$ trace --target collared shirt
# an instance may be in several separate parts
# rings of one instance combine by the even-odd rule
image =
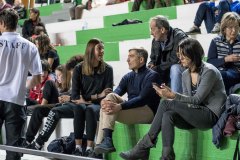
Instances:
[[[42,72],[42,67],[37,47],[32,43],[22,37],[18,33],[14,32],[3,32],[0,38],[0,94],[0,100],[13,103],[20,105],[23,105],[24,103],[26,92],[26,83],[28,72],[29,72],[33,75],[40,75]]]

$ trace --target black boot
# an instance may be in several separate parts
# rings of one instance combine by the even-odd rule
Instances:
[[[127,160],[131,160],[135,159],[133,160],[139,159],[144,160],[148,160],[150,151],[150,148],[155,147],[156,141],[154,144],[147,133],[134,147],[132,150],[124,152],[121,152],[120,155],[123,159]]]
[[[104,137],[103,141],[99,144],[95,146],[94,152],[97,154],[109,153],[114,152],[116,151],[115,147],[114,147],[112,139],[109,137]]]
[[[175,155],[174,151],[172,147],[163,147],[162,154],[162,158],[161,156],[160,160],[175,160]]]

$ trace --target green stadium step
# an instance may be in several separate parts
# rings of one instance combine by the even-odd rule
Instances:
[[[77,44],[79,45],[63,46],[58,46],[56,47],[58,54],[60,58],[60,63],[63,64],[67,62],[72,56],[77,55],[84,55],[86,47],[86,44]],[[107,61],[119,61],[119,43],[115,42],[110,42],[108,43],[104,43],[105,52],[104,53],[104,60]]]
[[[149,24],[147,23],[140,23],[141,24],[122,25],[124,26],[110,27],[106,28],[94,29],[78,31],[76,33],[77,44],[86,43],[90,40],[89,39],[96,37],[99,38],[105,42],[115,42],[127,40],[140,39],[150,38]]]
[[[124,14],[120,14],[111,16],[104,16],[104,27],[111,27],[113,23],[117,23],[121,22],[125,19],[138,19],[144,22],[149,22],[149,19],[154,16],[159,15],[163,15],[167,17],[169,18],[167,19],[175,19],[177,18],[177,14],[176,7],[174,6],[172,7],[159,8],[157,9],[145,10],[136,12],[132,12]]]
[[[62,9],[63,9],[63,4],[61,3],[54,3],[56,4],[51,4],[46,6],[38,7],[35,8],[39,9],[40,13],[40,17],[46,16],[50,16],[54,11],[58,11]],[[28,18],[24,19],[20,19],[18,22],[19,25],[22,26],[25,20],[28,19]],[[29,17],[29,13],[27,13],[28,16],[26,17]]]
[[[196,129],[190,130],[183,130],[175,128],[175,139],[174,148],[176,156],[176,160],[232,160],[233,155],[235,148],[237,136],[235,135],[229,138],[224,138],[224,144],[221,149],[217,149],[212,142],[212,130],[210,129],[205,131],[201,131]],[[108,160],[121,160],[119,153],[122,151],[126,151],[132,148],[138,141],[141,138],[149,131],[150,125],[148,124],[124,125],[126,124],[116,123],[114,132],[113,133],[113,141],[117,151],[106,155],[105,158]],[[161,131],[158,137],[158,142],[155,148],[151,149],[151,152],[149,160],[157,160],[160,158],[162,150],[162,144]]]

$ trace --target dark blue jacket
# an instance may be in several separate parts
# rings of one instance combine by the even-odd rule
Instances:
[[[220,147],[222,138],[223,138],[223,131],[225,127],[227,120],[230,114],[231,115],[236,115],[240,114],[240,95],[232,94],[230,95],[229,95],[226,101],[225,111],[222,113],[218,121],[214,126],[212,130],[212,133],[213,137],[212,141],[218,149]]]
[[[123,110],[140,107],[147,105],[150,107],[154,114],[155,114],[160,101],[160,97],[157,95],[155,90],[153,89],[152,84],[154,82],[159,84],[160,82],[160,77],[158,73],[148,68],[147,69],[145,64],[144,66],[138,69],[138,73],[132,71],[126,74],[121,80],[118,86],[114,91],[117,94],[121,96],[125,94],[126,92],[128,95],[128,101],[123,102],[121,105]]]

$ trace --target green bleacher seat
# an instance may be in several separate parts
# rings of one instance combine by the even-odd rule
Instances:
[[[140,24],[122,25],[124,26],[110,27],[106,28],[94,29],[85,30],[77,31],[76,34],[77,44],[86,43],[90,40],[89,39],[96,37],[99,38],[105,42],[116,42],[126,40],[141,39],[150,38],[150,36],[149,23],[138,23]]]
[[[237,136],[235,135],[231,137],[224,139],[224,144],[221,149],[217,149],[212,142],[212,129],[202,131],[195,129],[189,131],[185,130],[177,129],[176,127],[175,132],[175,139],[174,148],[176,156],[176,160],[232,160],[233,155],[235,147]],[[119,153],[122,151],[126,151],[132,148],[138,141],[141,138],[146,134],[149,129],[150,125],[148,124],[124,125],[126,124],[116,123],[114,132],[113,133],[113,142],[115,146],[117,151],[106,155],[106,160],[121,160]],[[149,160],[157,160],[160,158],[162,150],[161,151],[162,145],[161,147],[162,143],[161,132],[158,137],[158,142],[155,148],[151,149],[150,157]]]
[[[109,16],[104,16],[104,27],[108,27],[112,26],[113,23],[118,23],[124,20],[125,19],[138,19],[144,22],[149,22],[149,19],[154,16],[159,15],[163,15],[167,17],[169,18],[167,19],[175,19],[177,18],[176,7],[174,6],[172,7],[159,8],[157,9],[145,10],[136,12],[132,12],[124,14],[121,14]]]
[[[60,58],[60,63],[63,64],[73,56],[78,54],[83,55],[85,54],[86,44],[78,44],[80,45],[63,46],[58,46],[56,47],[58,54]],[[119,61],[119,44],[117,42],[113,42],[111,43],[104,43],[105,51],[104,56],[104,60],[107,61]]]

